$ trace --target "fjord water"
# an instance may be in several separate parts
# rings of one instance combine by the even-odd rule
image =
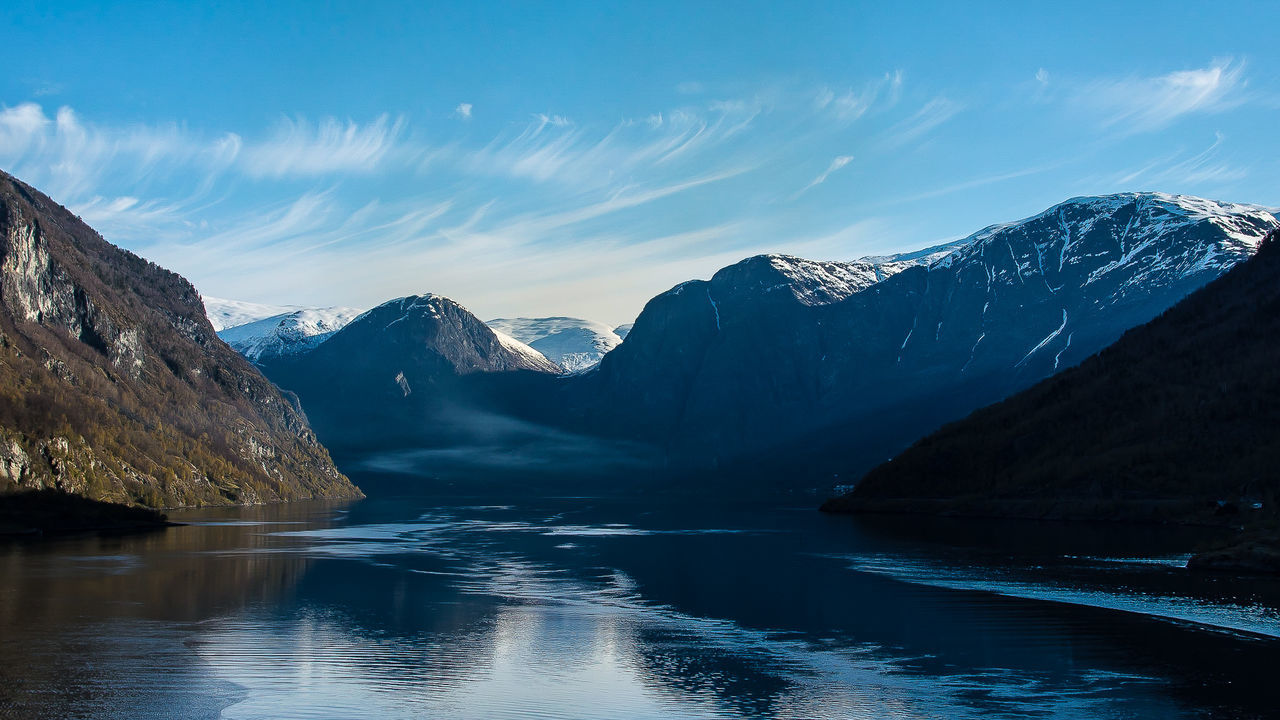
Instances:
[[[184,525],[145,535],[12,544],[0,548],[0,717],[169,718],[738,718],[1104,718],[1267,717],[1280,700],[1273,674],[1280,652],[1280,589],[1273,580],[1194,576],[1177,566],[1190,539],[1166,530],[823,516],[806,504],[719,506],[576,497],[484,499],[378,496],[349,505],[313,503],[178,513]]]

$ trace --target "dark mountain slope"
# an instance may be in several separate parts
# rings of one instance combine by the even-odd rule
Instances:
[[[305,498],[359,496],[359,491],[337,471],[297,407],[238,354],[216,338],[196,290],[183,278],[110,244],[64,208],[9,175],[0,173],[0,489],[52,487],[93,498],[164,506],[262,502]]]
[[[297,393],[322,439],[337,452],[344,450],[352,452],[468,440],[462,414],[473,415],[485,404],[472,392],[467,376],[482,374],[558,375],[562,369],[525,345],[499,335],[460,305],[447,298],[429,294],[391,300],[358,317],[307,354],[263,360],[263,370],[281,386]]]
[[[1280,234],[1273,232],[1252,258],[1082,364],[935,433],[866,475],[850,495],[827,502],[826,510],[908,510],[1060,517],[1125,518],[1191,521],[1228,517],[1233,523],[1275,516],[1280,496],[1280,314]]]
[[[605,356],[596,371],[558,381],[555,400],[531,404],[531,412],[554,407],[561,417],[542,416],[546,422],[565,422],[580,430],[646,441],[663,448],[669,466],[697,471],[718,467],[740,477],[747,473],[790,474],[789,484],[830,482],[833,473],[855,477],[941,424],[1026,387],[1108,345],[1129,328],[1146,321],[1250,255],[1277,220],[1267,209],[1152,193],[1073,199],[1026,220],[987,228],[924,262],[881,275],[869,264],[861,284],[847,268],[841,273],[776,256],[754,257],[717,272],[710,281],[687,282],[650,301],[623,344]]]

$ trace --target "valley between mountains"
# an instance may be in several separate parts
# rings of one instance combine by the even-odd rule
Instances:
[[[111,245],[56,203],[12,177],[4,176],[0,291],[7,410],[0,422],[0,479],[10,488],[52,488],[97,499],[164,507],[357,495],[340,468],[481,485],[504,473],[528,484],[622,492],[664,491],[681,495],[826,497],[855,488],[852,500],[832,500],[827,509],[871,509],[1085,517],[1108,516],[1120,499],[1164,501],[1148,520],[1214,522],[1213,505],[1249,508],[1261,527],[1275,503],[1274,394],[1249,381],[1278,342],[1267,311],[1276,214],[1267,208],[1150,192],[1074,198],[1021,221],[992,225],[965,238],[915,252],[839,263],[762,254],[658,293],[626,327],[567,317],[478,319],[456,300],[427,293],[390,300],[374,308],[275,306],[205,297],[180,278]],[[1117,403],[1204,406],[1207,392],[1218,407],[1248,408],[1247,412],[1178,411],[1176,421],[1138,414],[1116,425]],[[1193,451],[1195,437],[1218,433],[1240,440],[1228,463]],[[1051,500],[1069,487],[1072,510]],[[1131,452],[1119,452],[1105,438],[1121,438]]]

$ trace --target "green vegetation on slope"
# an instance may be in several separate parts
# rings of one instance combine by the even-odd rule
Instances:
[[[336,469],[308,426],[299,408],[214,334],[197,292],[185,279],[110,244],[55,202],[0,172],[0,489],[53,488],[95,499],[157,507],[262,502],[319,497],[354,497],[360,492]]]

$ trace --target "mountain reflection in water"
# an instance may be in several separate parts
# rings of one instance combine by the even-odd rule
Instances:
[[[1263,635],[1280,602],[1274,581],[1195,577],[1163,558],[1187,542],[1162,531],[931,521],[827,517],[807,509],[754,506],[698,508],[587,498],[522,499],[503,506],[424,498],[376,498],[349,505],[303,504],[179,513],[186,526],[133,537],[70,539],[0,547],[0,717],[671,718],[1200,717],[1264,717],[1280,698],[1269,676],[1280,642]],[[1201,613],[1193,623],[1092,607],[1097,598],[1159,597]],[[1054,589],[1053,602],[1002,594],[1010,585]],[[1217,614],[1236,618],[1231,632],[1204,628]]]

